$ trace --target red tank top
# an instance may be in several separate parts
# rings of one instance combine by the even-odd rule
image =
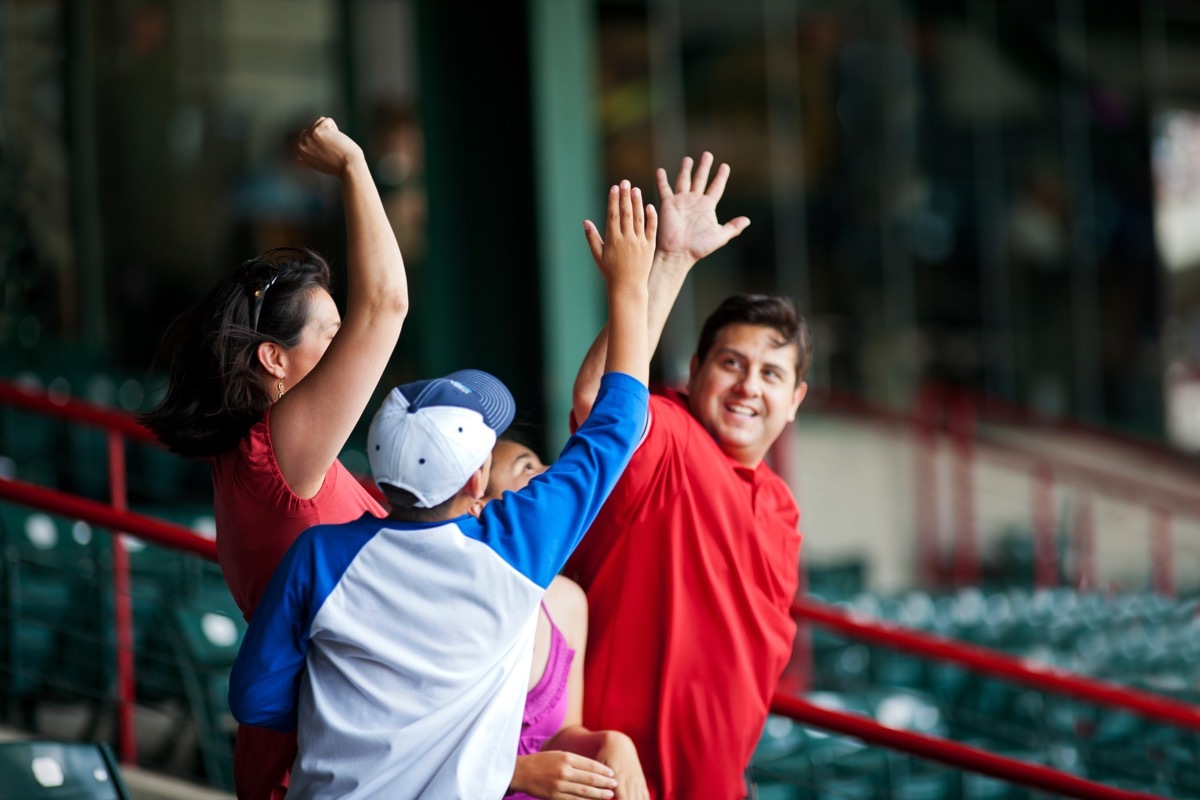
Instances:
[[[259,422],[254,425],[236,447],[213,459],[212,470],[218,559],[226,582],[245,618],[249,621],[276,567],[291,544],[306,529],[316,524],[341,523],[356,519],[366,512],[383,518],[385,510],[336,459],[327,472],[321,488],[313,498],[299,498],[286,484],[276,460],[270,436],[269,407]]]

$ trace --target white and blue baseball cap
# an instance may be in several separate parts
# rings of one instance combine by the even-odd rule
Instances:
[[[396,387],[388,395],[371,423],[367,438],[369,460],[374,478],[379,485],[387,484],[412,493],[418,500],[418,507],[432,508],[452,497],[485,462],[499,435],[509,426],[515,414],[515,403],[508,389],[494,376],[478,370],[461,370],[440,378],[415,382]]]

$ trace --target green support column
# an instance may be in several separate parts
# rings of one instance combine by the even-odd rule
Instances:
[[[539,205],[536,198],[530,89],[529,26],[527,11],[521,3],[449,3],[442,0],[417,0],[419,103],[425,143],[429,249],[424,262],[410,269],[411,310],[408,325],[413,336],[401,337],[400,348],[417,347],[420,374],[433,375],[464,367],[482,368],[502,378],[514,393],[520,420],[540,423],[545,418],[538,266]]]
[[[546,419],[546,445],[555,454],[565,440],[574,379],[581,359],[605,320],[603,284],[591,260],[583,236],[582,219],[591,218],[603,227],[599,172],[600,144],[596,110],[595,51],[596,26],[593,0],[529,0],[531,81],[536,198],[539,239],[543,359]]]

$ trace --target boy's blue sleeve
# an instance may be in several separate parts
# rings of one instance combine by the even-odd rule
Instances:
[[[287,732],[295,729],[300,682],[305,668],[314,618],[358,553],[379,530],[381,522],[368,514],[356,521],[338,525],[315,526],[302,533],[291,546],[272,576],[247,630],[231,673],[228,700],[233,716],[241,723]]]
[[[295,729],[300,680],[305,667],[313,610],[311,601],[313,584],[313,529],[304,532],[289,549],[275,571],[248,627],[231,673],[228,700],[233,716],[241,723],[287,732]]]
[[[543,588],[548,586],[578,544],[612,490],[641,439],[646,426],[649,394],[643,383],[623,373],[606,373],[602,378],[598,394],[587,420],[570,438],[556,462],[519,492],[510,492],[487,505],[478,520],[466,520],[458,525],[467,535],[485,542],[511,565]]]

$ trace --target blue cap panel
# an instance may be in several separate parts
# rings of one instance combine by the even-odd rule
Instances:
[[[418,381],[400,386],[398,390],[409,403],[409,411],[415,413],[423,408],[439,406],[456,406],[471,409],[481,414],[487,426],[498,434],[504,431],[515,417],[515,402],[506,386],[494,376],[480,370],[460,370],[442,378]]]

